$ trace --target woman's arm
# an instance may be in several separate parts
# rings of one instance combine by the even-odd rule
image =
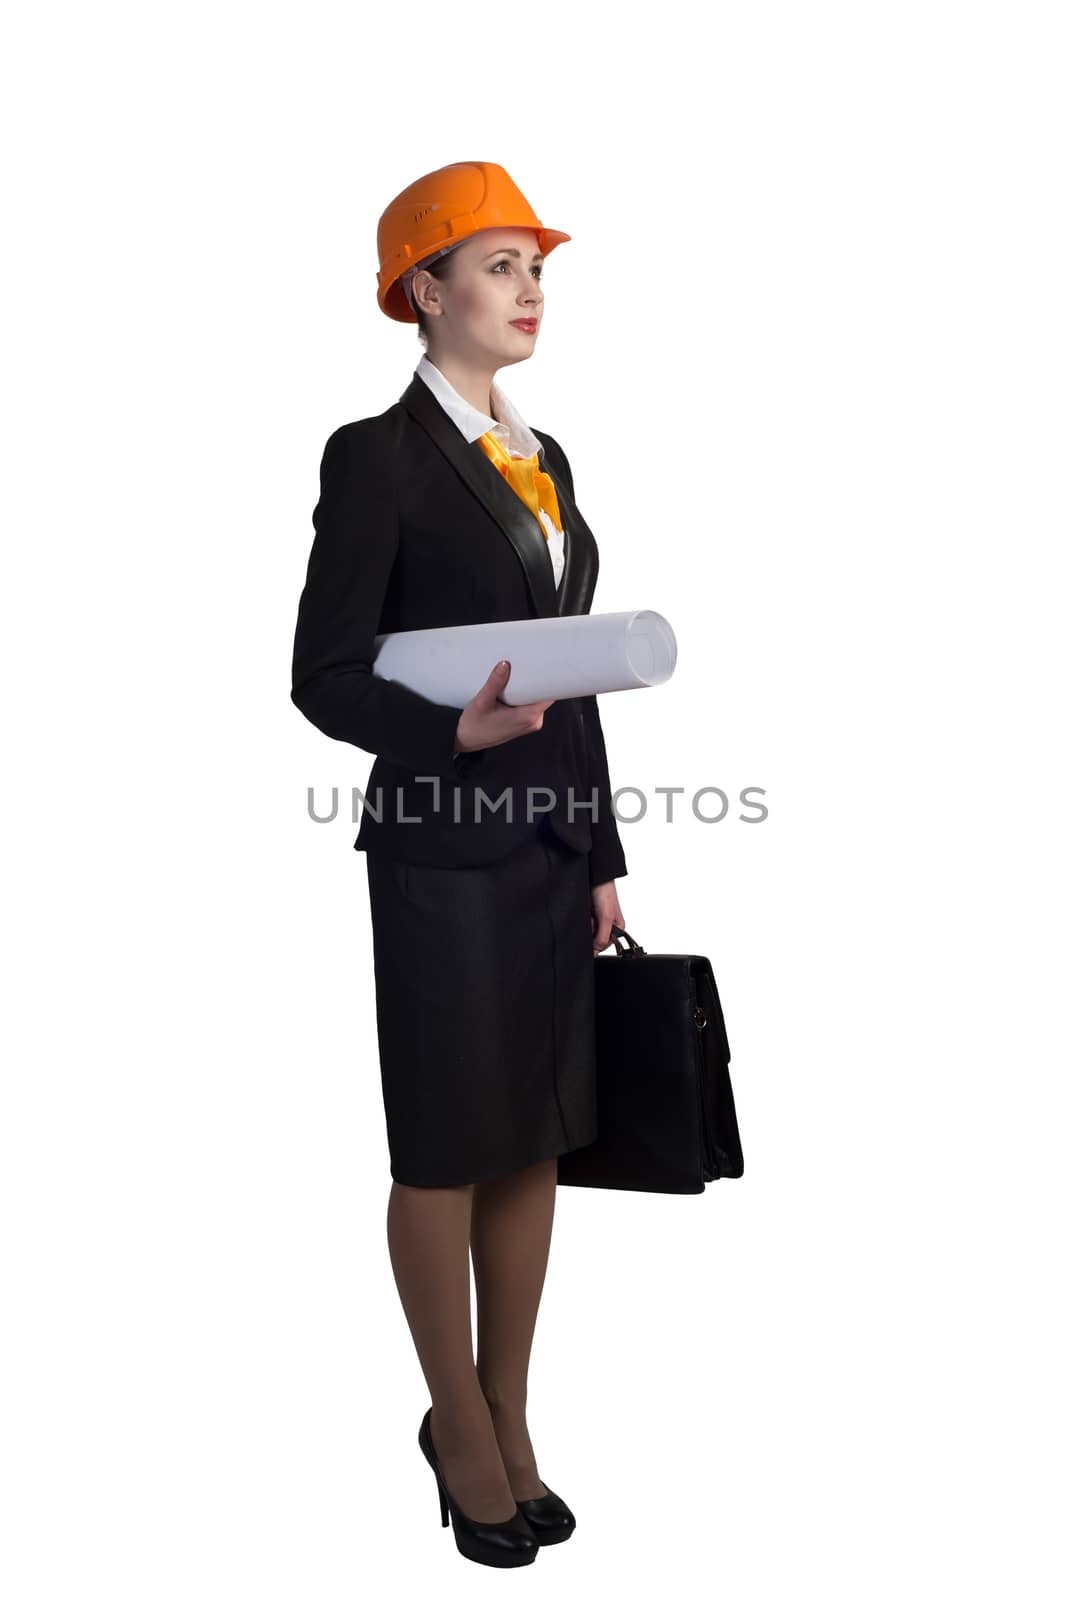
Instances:
[[[388,452],[372,418],[343,425],[326,441],[320,469],[320,497],[312,515],[315,533],[298,610],[293,654],[291,698],[303,714],[323,733],[426,775],[452,773],[455,736],[461,710],[436,703],[405,686],[373,675],[373,644],[398,546],[398,514]]]

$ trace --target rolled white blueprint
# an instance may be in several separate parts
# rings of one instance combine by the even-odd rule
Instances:
[[[642,610],[586,615],[573,615],[387,633],[375,636],[374,675],[399,682],[437,703],[463,708],[481,688],[498,659],[511,661],[511,674],[500,699],[511,706],[546,699],[560,699],[659,685],[671,678],[677,659],[677,642],[669,622],[655,610]]]

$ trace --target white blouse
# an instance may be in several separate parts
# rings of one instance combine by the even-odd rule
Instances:
[[[427,385],[460,430],[467,442],[472,443],[487,432],[492,432],[512,457],[529,458],[541,449],[540,443],[495,381],[491,382],[490,403],[497,416],[487,416],[464,399],[424,353],[415,372]],[[539,507],[539,516],[548,536],[547,541],[557,589],[560,583],[564,564],[564,533],[556,528],[547,512]]]

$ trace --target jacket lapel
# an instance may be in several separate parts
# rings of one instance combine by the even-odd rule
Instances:
[[[565,562],[556,599],[559,615],[589,614],[599,570],[599,559],[596,542],[568,491],[564,470],[554,470],[547,464],[544,437],[537,429],[531,429],[543,443],[539,455],[542,469],[548,471],[556,488],[558,505],[565,534]]]
[[[558,591],[556,587],[551,557],[541,524],[497,470],[476,441],[468,443],[427,385],[416,374],[399,401],[422,427],[492,517],[511,544],[523,568],[536,616],[559,616],[589,611],[597,570],[596,545],[563,484],[561,472],[550,472],[556,489],[564,532],[565,563]],[[543,470],[547,470],[544,443],[538,457]]]

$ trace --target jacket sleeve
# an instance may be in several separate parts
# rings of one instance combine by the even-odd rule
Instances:
[[[596,822],[590,812],[593,844],[589,857],[590,888],[628,874],[626,860],[612,808],[612,788],[596,696],[582,697],[584,728],[587,758],[591,781],[591,800],[596,794]]]
[[[596,822],[590,812],[593,843],[589,858],[590,887],[595,887],[602,883],[627,875],[626,860],[612,808],[612,788],[603,733],[596,696],[581,697],[582,722],[588,768],[591,780],[591,800],[597,795]],[[574,500],[574,483],[569,461],[559,443],[550,435],[546,435],[554,448],[564,471],[569,492]]]
[[[374,636],[379,631],[383,604],[399,544],[397,504],[387,454],[375,432],[360,421],[339,427],[326,441],[320,469],[320,497],[312,515],[314,536],[298,610],[293,653],[291,698],[304,716],[329,737],[349,743],[396,764],[430,775],[452,773],[454,740],[461,710],[433,702],[400,683],[373,676]]]

